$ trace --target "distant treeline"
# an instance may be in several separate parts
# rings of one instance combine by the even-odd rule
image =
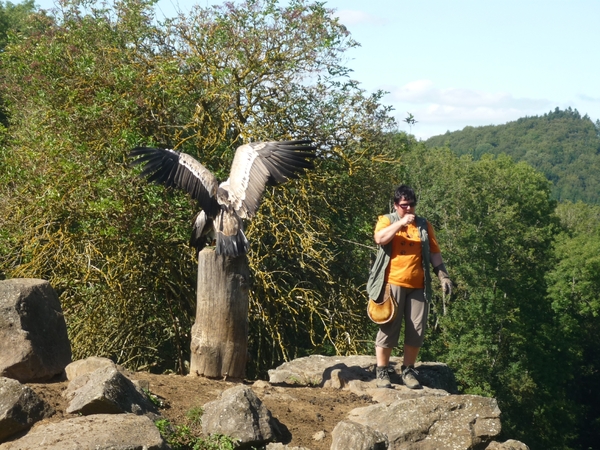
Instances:
[[[600,204],[600,120],[593,122],[588,115],[581,116],[577,109],[569,108],[565,110],[556,109],[542,116],[525,117],[499,126],[466,127],[462,130],[432,137],[425,142],[429,146],[447,146],[458,155],[471,154],[476,161],[484,154],[496,155],[504,153],[510,156],[516,161],[525,161],[544,174],[552,183],[552,196],[559,201],[581,201],[591,204]]]

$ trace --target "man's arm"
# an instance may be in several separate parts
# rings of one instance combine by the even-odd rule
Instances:
[[[452,282],[449,277],[447,270],[444,265],[441,253],[430,253],[430,261],[433,267],[434,272],[438,277],[440,281],[441,286],[445,295],[451,295],[452,291]]]
[[[406,214],[401,219],[378,231],[374,233],[374,238],[375,242],[379,245],[385,245],[391,241],[399,230],[403,227],[415,221],[415,214]]]

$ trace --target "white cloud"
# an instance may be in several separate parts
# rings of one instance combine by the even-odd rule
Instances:
[[[600,103],[600,97],[593,97],[585,94],[581,94],[577,97],[580,99],[587,102],[598,103]]]
[[[480,106],[476,107],[456,106],[437,104],[423,105],[419,107],[408,104],[395,105],[397,113],[396,118],[401,128],[414,134],[419,138],[424,139],[450,131],[460,130],[467,126],[476,126],[497,125],[513,121],[525,116],[542,114],[548,110],[527,111],[517,108]],[[414,126],[410,128],[402,121],[408,116],[408,112],[412,113],[417,122]],[[403,111],[407,111],[406,115]]]
[[[460,124],[483,125],[503,123],[528,114],[522,114],[522,109],[484,106],[469,107],[463,106],[453,106],[436,104],[432,104],[424,108],[419,108],[417,113],[421,114],[422,121],[434,124]]]
[[[448,106],[455,107],[480,108],[484,107],[505,109],[510,108],[524,109],[531,108],[537,108],[546,106],[549,102],[544,99],[538,99],[516,98],[510,94],[505,92],[488,92],[469,89],[457,88],[452,87],[448,88],[437,88],[431,80],[418,80],[406,84],[399,88],[393,88],[389,89],[392,101],[397,102],[404,102],[418,104],[435,104],[444,107]]]
[[[417,137],[425,138],[450,131],[461,129],[468,125],[473,126],[480,126],[505,123],[525,116],[542,114],[556,106],[546,99],[517,98],[506,92],[488,92],[470,89],[456,88],[438,88],[431,80],[417,80],[400,87],[385,88],[391,93],[383,100],[391,102],[397,112],[396,118],[404,129],[403,122],[409,111],[418,122],[410,129]]]

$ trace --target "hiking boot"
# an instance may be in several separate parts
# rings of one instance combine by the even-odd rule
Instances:
[[[405,386],[411,389],[421,389],[422,387],[417,378],[418,372],[415,370],[413,365],[407,366],[402,365],[402,380]]]
[[[391,388],[392,386],[390,380],[389,372],[387,366],[383,366],[385,367],[376,367],[376,384],[378,388]]]

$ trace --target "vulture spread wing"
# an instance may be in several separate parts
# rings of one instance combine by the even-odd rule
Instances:
[[[246,253],[250,247],[243,231],[243,218],[251,219],[257,211],[266,185],[277,185],[291,178],[297,178],[300,172],[313,167],[312,163],[308,159],[314,157],[315,148],[308,139],[296,141],[263,142],[241,145],[236,151],[230,171],[229,179],[217,186],[217,180],[211,172],[189,155],[172,150],[146,147],[135,147],[130,153],[133,165],[143,164],[144,168],[140,176],[146,176],[149,181],[183,189],[199,202],[202,210],[195,216],[190,244],[199,251],[216,238],[216,252],[223,255],[236,256]]]
[[[170,187],[175,187],[186,191],[193,199],[197,200],[208,217],[214,218],[219,209],[216,197],[218,182],[214,175],[200,163],[190,155],[169,149],[165,149],[146,147],[137,147],[130,151],[130,157],[137,158],[132,161],[132,165],[145,164],[141,176],[147,177],[148,182],[153,182]]]
[[[230,171],[229,179],[219,187],[227,192],[228,203],[232,206],[238,215],[243,218],[252,218],[258,209],[266,184],[275,185],[285,182],[288,178],[298,178],[298,173],[313,167],[312,163],[306,159],[314,157],[315,147],[310,145],[312,141],[304,140],[292,141],[268,142],[251,143],[240,146],[236,151]]]

